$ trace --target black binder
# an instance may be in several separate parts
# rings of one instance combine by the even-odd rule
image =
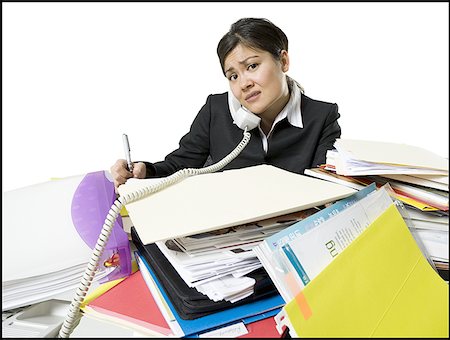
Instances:
[[[163,287],[162,287],[182,319],[190,320],[195,319],[222,310],[250,302],[278,293],[273,283],[264,268],[258,269],[246,275],[256,280],[253,294],[237,302],[233,303],[226,301],[214,301],[210,299],[205,295],[199,292],[194,288],[189,287],[180,276],[155,243],[148,244],[144,245],[141,241],[137,232],[134,227],[131,227],[131,234],[132,240],[140,254],[149,264]]]

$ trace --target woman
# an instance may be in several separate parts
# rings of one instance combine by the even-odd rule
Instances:
[[[221,94],[210,95],[192,124],[190,130],[180,141],[179,148],[166,156],[164,161],[155,163],[145,162],[136,162],[132,172],[128,171],[126,160],[120,159],[110,168],[116,188],[131,177],[142,178],[167,176],[183,168],[196,168],[219,161],[235,148],[242,138],[242,130],[233,122],[239,122],[243,111],[238,109],[242,106],[260,118],[258,126],[250,131],[252,136],[249,143],[236,159],[229,163],[223,170],[263,164],[269,164],[298,174],[307,169],[325,163],[327,150],[332,148],[336,139],[340,137],[341,131],[337,121],[340,116],[337,105],[311,99],[304,95],[302,87],[295,81],[285,74],[289,69],[288,40],[284,32],[267,19],[251,18],[243,18],[234,23],[218,44],[217,51],[223,72],[228,80],[231,91]]]

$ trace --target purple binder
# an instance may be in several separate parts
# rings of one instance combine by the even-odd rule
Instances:
[[[116,198],[113,182],[105,171],[89,173],[82,179],[73,196],[71,208],[72,220],[77,231],[83,240],[90,248],[94,248],[108,212]],[[98,282],[102,283],[121,278],[131,274],[131,252],[128,237],[126,233],[123,229],[122,219],[120,215],[116,219],[113,229],[99,263],[99,266],[115,267],[107,276]]]

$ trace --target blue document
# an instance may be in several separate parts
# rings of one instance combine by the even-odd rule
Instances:
[[[144,258],[139,255],[139,252],[135,252],[135,254],[140,270],[149,273],[158,287],[160,292],[170,309],[183,332],[185,337],[196,338],[201,333],[230,324],[238,322],[242,322],[246,324],[270,317],[276,315],[284,304],[284,301],[279,294],[253,302],[231,308],[191,320],[185,320],[180,317],[161,285],[161,284],[153,271]]]
[[[354,194],[346,198],[340,200],[328,207],[319,211],[313,215],[293,224],[287,228],[267,238],[264,242],[268,247],[272,251],[293,239],[299,234],[303,234],[307,231],[315,227],[346,208],[352,205],[372,192],[377,190],[375,183],[373,183]]]
[[[288,302],[296,296],[297,285],[294,285],[294,278],[288,266],[284,261],[283,246],[287,245],[298,237],[313,229],[333,216],[338,214],[349,207],[376,190],[376,185],[373,183],[348,197],[338,201],[330,206],[321,210],[314,214],[304,219],[299,221],[267,238],[252,250],[254,251],[264,267],[284,300]],[[300,270],[298,274],[305,282],[309,281],[308,275]],[[291,253],[285,254],[289,257]],[[285,249],[289,250],[289,246]]]

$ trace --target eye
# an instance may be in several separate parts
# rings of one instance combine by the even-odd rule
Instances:
[[[232,81],[237,79],[237,75],[236,74],[232,74],[228,77],[229,81]]]
[[[250,64],[248,67],[248,70],[252,70],[257,68],[258,64],[256,63],[252,63],[254,64]]]

